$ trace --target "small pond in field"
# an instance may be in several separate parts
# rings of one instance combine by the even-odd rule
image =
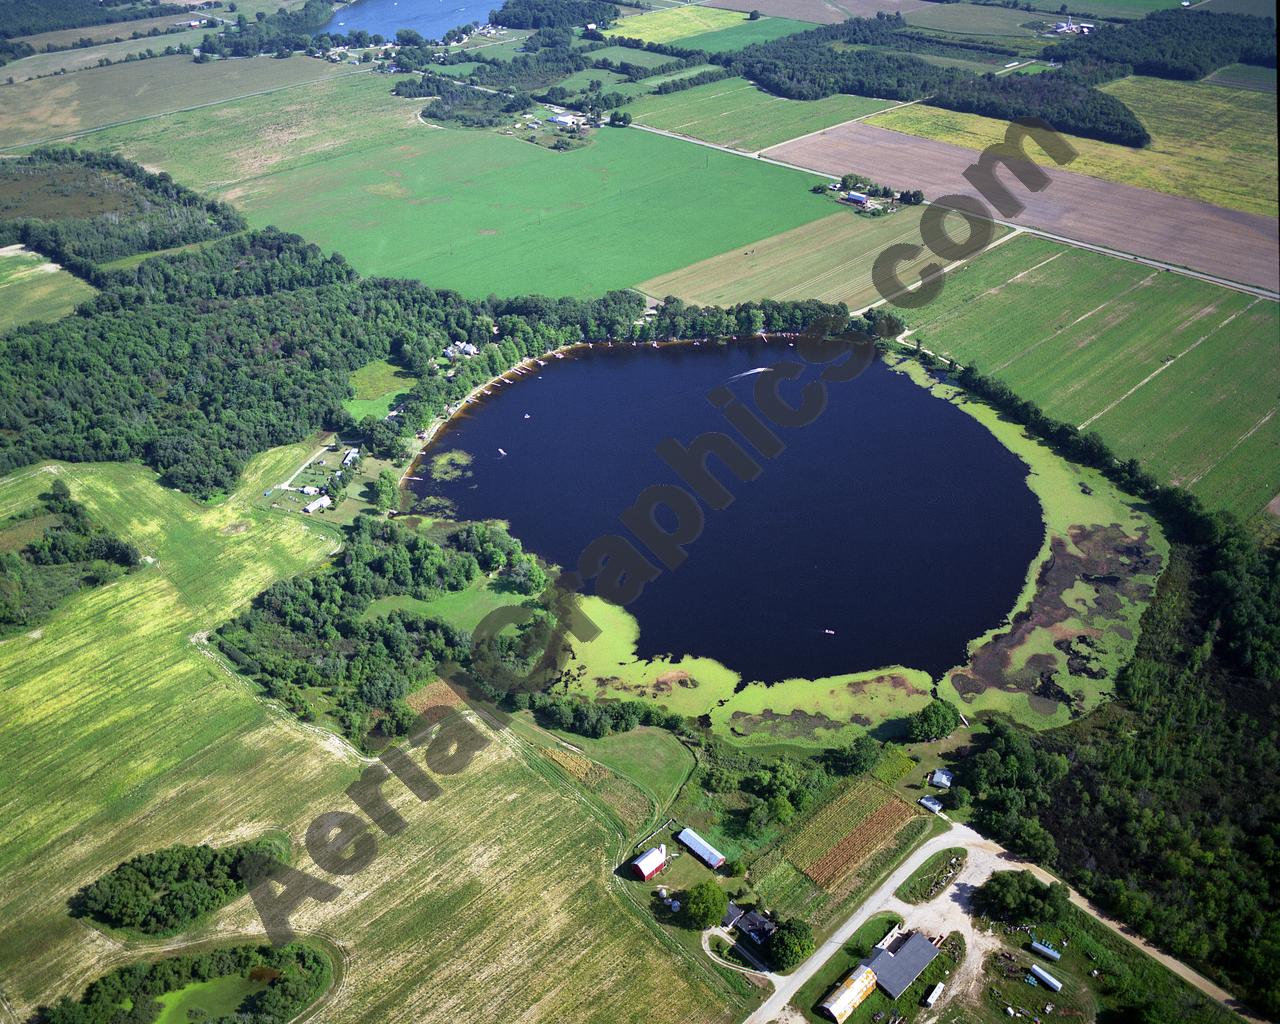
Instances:
[[[457,519],[504,519],[529,550],[565,568],[575,568],[585,546],[603,534],[628,534],[618,518],[650,484],[683,484],[655,450],[665,438],[687,445],[706,431],[722,431],[737,439],[761,466],[757,478],[743,483],[713,457],[709,465],[734,496],[727,509],[706,511],[705,527],[677,569],[663,571],[627,609],[639,620],[639,656],[688,654],[715,658],[750,681],[815,678],[898,664],[939,674],[964,661],[967,643],[1000,623],[1013,607],[1044,534],[1040,505],[1026,483],[1027,466],[966,413],[878,361],[853,381],[827,384],[826,409],[807,426],[775,430],[786,449],[769,459],[750,449],[706,394],[726,386],[751,410],[760,368],[798,358],[785,342],[751,341],[727,345],[597,346],[554,359],[485,396],[449,423],[415,471],[418,496],[448,503]],[[801,386],[816,373],[809,367],[801,378],[779,385],[785,400],[798,405]],[[439,480],[429,478],[433,459],[451,467]],[[675,517],[663,513],[658,520],[669,530]]]

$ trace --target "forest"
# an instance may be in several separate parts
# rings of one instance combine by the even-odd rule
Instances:
[[[333,967],[326,955],[302,943],[292,943],[278,947],[247,945],[220,948],[121,967],[91,983],[77,1002],[65,996],[52,1007],[40,1007],[30,1024],[150,1024],[158,1019],[165,1008],[157,997],[192,984],[230,976],[248,977],[252,974],[267,981],[265,989],[245,997],[234,1013],[215,1018],[206,1016],[200,1024],[279,1024],[292,1019],[329,988]]]
[[[383,737],[403,735],[415,717],[404,697],[434,679],[440,663],[469,661],[472,637],[417,611],[398,609],[383,615],[367,615],[372,600],[400,595],[426,601],[444,592],[461,590],[482,573],[493,577],[492,586],[511,592],[515,604],[546,586],[546,577],[534,559],[501,527],[474,523],[453,531],[441,545],[416,529],[385,520],[361,516],[350,530],[347,543],[332,569],[279,582],[261,594],[245,612],[216,631],[217,645],[242,673],[257,678],[267,691],[305,720],[316,718],[315,699],[322,698],[333,705],[331,713],[353,740],[363,742],[372,727]]]
[[[939,68],[913,55],[913,51],[959,56],[976,44],[946,43],[907,31],[902,15],[880,13],[874,18],[856,18],[748,47],[736,54],[715,55],[711,60],[725,65],[774,94],[793,99],[816,100],[839,92],[904,100],[926,99],[931,105],[1008,120],[1037,116],[1066,133],[1132,146],[1148,145],[1151,137],[1130,109],[1117,99],[1093,88],[1097,82],[1072,69],[1027,76],[976,75],[956,68]],[[981,49],[999,54],[1002,48],[982,45]],[[835,49],[836,43],[861,49]],[[1117,75],[1110,72],[1098,81]]]
[[[140,565],[139,552],[130,544],[105,532],[94,522],[85,507],[72,499],[66,483],[56,477],[38,505],[0,523],[0,638],[41,624],[58,604],[79,589],[103,585]],[[17,550],[8,549],[5,539],[30,533],[34,526],[41,533]]]
[[[1088,35],[1080,35],[1045,48],[1042,57],[1069,65],[1111,64],[1125,67],[1112,77],[1130,73],[1173,79],[1197,80],[1222,67],[1237,62],[1275,68],[1277,60],[1275,20],[1238,14],[1173,9],[1153,12],[1145,18],[1118,26],[1103,26]]]
[[[600,27],[607,27],[622,15],[614,4],[600,0],[504,0],[502,7],[490,13],[489,19],[492,24],[519,29],[568,28],[581,27],[593,23]]]
[[[56,30],[122,22],[144,18],[172,15],[187,15],[188,7],[180,4],[133,0],[59,0],[55,4],[45,0],[5,0],[0,5],[0,39],[36,34]]]
[[[405,97],[432,97],[432,101],[423,108],[421,117],[434,122],[473,128],[490,127],[510,122],[514,116],[533,107],[533,99],[526,93],[510,93],[482,91],[448,76],[427,70],[418,81],[400,80],[393,90],[395,95]]]
[[[1142,621],[1141,637],[1133,659],[1118,676],[1116,700],[1090,716],[1054,732],[1034,734],[996,718],[977,753],[959,763],[953,805],[974,804],[974,824],[1011,848],[1059,871],[1077,888],[1176,956],[1196,964],[1267,1014],[1280,1013],[1280,986],[1273,969],[1280,946],[1280,672],[1280,546],[1262,547],[1231,515],[1205,512],[1195,497],[1178,487],[1160,485],[1133,460],[1118,461],[1097,436],[1052,420],[1000,382],[966,366],[953,378],[1071,460],[1098,468],[1123,488],[1145,500],[1173,543],[1172,555]],[[937,362],[921,352],[926,366]]]
[[[29,156],[0,162],[0,245],[20,243],[88,279],[95,279],[94,265],[125,256],[219,238],[247,226],[239,213],[228,204],[205,198],[173,181],[167,173],[152,174],[134,163],[109,153],[81,151],[63,147],[47,147],[34,150]]]
[[[186,930],[206,915],[223,907],[247,893],[248,885],[263,863],[287,856],[287,845],[268,840],[260,840],[216,849],[207,845],[174,847],[135,856],[80,890],[70,901],[73,916],[85,916],[111,927],[136,930],[149,935],[167,935]]]

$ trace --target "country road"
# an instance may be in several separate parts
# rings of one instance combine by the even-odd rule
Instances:
[[[1061,881],[1046,870],[1024,861],[966,825],[952,822],[947,831],[923,843],[878,887],[802,965],[789,975],[770,974],[774,992],[743,1024],[766,1024],[779,1020],[800,989],[848,942],[859,928],[876,913],[887,910],[901,915],[907,927],[926,928],[930,933],[960,931],[966,936],[966,958],[947,988],[948,999],[980,982],[980,968],[984,957],[998,945],[994,937],[975,930],[968,910],[972,892],[997,871],[1027,869],[1045,882]],[[1265,1020],[1245,1008],[1235,997],[1178,960],[1153,947],[1122,924],[1110,919],[1072,888],[1069,895],[1072,903],[1210,998],[1255,1024],[1266,1024]],[[951,847],[963,847],[969,852],[966,864],[948,889],[928,903],[907,906],[893,894],[929,857]]]

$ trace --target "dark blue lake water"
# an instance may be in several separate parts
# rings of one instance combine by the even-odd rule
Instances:
[[[340,8],[322,31],[329,33],[346,33],[359,29],[391,39],[400,28],[414,29],[427,39],[439,39],[451,28],[472,22],[487,23],[490,11],[501,5],[493,0],[472,3],[468,0],[357,0],[352,4]]]
[[[754,681],[812,678],[899,664],[939,674],[964,660],[967,642],[999,623],[1011,610],[1044,534],[1038,501],[1025,483],[1027,467],[966,413],[877,362],[854,382],[828,384],[828,406],[811,425],[778,432],[787,449],[771,460],[756,455],[763,472],[745,484],[711,460],[736,500],[724,511],[707,511],[705,531],[688,548],[687,562],[661,576],[628,608],[640,621],[640,656],[692,654],[713,657]],[[745,342],[727,346],[595,347],[508,384],[452,422],[428,455],[459,448],[473,455],[469,476],[456,481],[419,484],[420,492],[450,499],[460,519],[504,518],[529,549],[562,566],[574,568],[585,545],[602,534],[627,532],[617,518],[649,484],[681,482],[654,451],[669,436],[686,445],[704,431],[735,432],[704,396],[725,383],[752,409],[755,376],[731,380],[736,374],[796,356],[784,343]],[[798,382],[783,387],[789,402],[798,402]]]

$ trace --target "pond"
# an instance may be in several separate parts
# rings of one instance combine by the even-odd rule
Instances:
[[[413,29],[427,39],[439,39],[450,29],[473,22],[486,23],[491,10],[501,5],[488,0],[480,4],[473,0],[356,0],[356,2],[338,9],[321,32],[345,34],[359,29],[392,40],[399,29]]]
[[[968,414],[876,360],[856,381],[828,384],[827,408],[807,426],[776,432],[786,449],[768,459],[744,445],[761,467],[756,479],[743,483],[713,456],[709,466],[734,497],[726,509],[706,511],[705,528],[687,547],[687,560],[647,585],[627,609],[640,623],[639,657],[687,654],[715,658],[750,682],[817,678],[893,665],[924,669],[936,677],[965,660],[967,643],[1001,622],[1015,604],[1045,533],[1039,503],[1026,484],[1027,466]],[[724,384],[751,410],[760,368],[796,358],[795,350],[776,340],[647,348],[624,345],[584,347],[484,396],[447,425],[414,472],[418,496],[445,502],[458,519],[504,519],[526,547],[551,562],[573,569],[586,544],[605,534],[630,535],[618,518],[650,484],[684,484],[654,450],[666,438],[688,445],[706,431],[723,431],[743,442],[706,394]],[[786,401],[798,405],[803,378],[780,386]],[[434,459],[450,467],[433,480],[428,467]],[[675,516],[658,517],[665,530],[674,528]]]

